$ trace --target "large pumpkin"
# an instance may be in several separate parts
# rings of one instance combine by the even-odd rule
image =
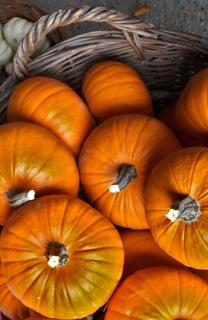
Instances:
[[[1,254],[4,273],[9,287],[12,291],[26,306],[47,317],[61,319],[79,319],[94,313],[98,308],[105,304],[113,292],[122,274],[124,256],[122,242],[118,233],[111,223],[98,212],[87,204],[79,199],[70,200],[67,196],[60,195],[58,196],[49,196],[40,198],[23,206],[15,211],[4,227],[1,237]]]
[[[128,277],[116,291],[109,303],[105,320],[148,320],[153,319],[162,320],[185,319],[208,320],[208,287],[206,283],[195,275],[187,271],[179,269],[164,267],[155,267],[141,270]]]
[[[158,266],[165,266],[182,267],[182,265],[170,256],[165,253],[156,243],[153,238],[149,230],[125,230],[120,233],[123,243],[125,258],[123,276],[124,279],[131,274],[137,271],[142,269],[147,268]]]
[[[208,269],[208,239],[207,235],[208,221],[208,194],[207,190],[208,184],[208,168],[207,164],[208,154],[208,148],[196,147],[194,148],[188,148],[181,150],[161,161],[155,168],[149,178],[146,188],[146,207],[147,219],[152,233],[155,240],[164,251],[185,265],[197,269]]]
[[[139,113],[149,115],[153,113],[150,94],[145,84],[136,71],[126,64],[116,61],[111,60],[98,63],[92,66],[84,76],[82,88],[84,96],[93,115],[96,118],[100,121],[115,116],[124,114]]]
[[[74,158],[68,149],[53,135],[45,129],[33,124],[21,123],[4,124],[0,128],[0,161],[1,165],[0,170],[0,224],[4,224],[7,219],[15,207],[20,205],[29,200],[33,200],[35,192],[36,197],[46,194],[55,194],[59,193],[66,194],[73,196],[77,196],[79,185],[79,175]]]
[[[177,129],[181,130],[192,138],[197,140],[199,145],[208,146],[208,98],[207,100],[208,92],[208,68],[207,68],[197,73],[191,80],[190,80],[185,88],[181,94],[177,104],[175,112],[176,128]]]
[[[3,274],[2,269],[2,265],[0,261],[0,310],[4,315],[13,320],[22,320],[26,318],[30,315],[28,308],[22,304],[22,302],[15,297],[8,288],[7,286],[7,282]]]
[[[51,131],[67,145],[75,156],[78,155],[83,142],[92,129],[93,127],[93,121],[86,106],[79,96],[67,85],[57,80],[50,78],[38,76],[36,77],[30,78],[20,83],[13,92],[9,100],[8,109],[8,121],[18,121],[31,122],[45,127]]]
[[[136,229],[143,229],[148,228],[145,213],[143,195],[143,190],[145,182],[152,169],[157,163],[161,159],[180,148],[180,144],[172,132],[166,126],[156,119],[142,115],[124,115],[108,119],[93,131],[85,142],[79,158],[79,164],[81,177],[81,181],[87,195],[95,207],[114,223],[120,226]]]

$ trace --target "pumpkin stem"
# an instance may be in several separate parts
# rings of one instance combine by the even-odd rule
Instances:
[[[199,218],[201,213],[200,210],[200,205],[198,201],[194,198],[192,196],[188,196],[181,201],[176,202],[166,215],[167,218],[173,222],[179,220],[180,220],[186,223],[192,223],[198,221]]]
[[[122,191],[129,183],[134,181],[137,177],[137,173],[135,168],[133,165],[129,165],[126,164],[122,165],[117,179],[111,186],[110,184],[109,191],[112,193],[116,193]]]
[[[65,266],[69,261],[69,257],[67,251],[67,249],[65,245],[57,242],[53,242],[49,243],[46,254],[48,260],[48,264],[51,268],[55,268]]]
[[[17,193],[17,190],[15,189],[11,189],[7,194],[9,205],[12,207],[18,207],[24,204],[29,201],[31,201],[35,199],[35,191],[33,190],[31,190],[23,192]]]

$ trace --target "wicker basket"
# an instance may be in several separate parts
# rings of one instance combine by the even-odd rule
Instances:
[[[36,6],[34,6],[30,0],[0,0],[0,23],[4,24],[10,19],[13,17],[22,17],[27,19],[33,22],[38,21],[40,17],[44,16],[46,13],[42,10]],[[61,32],[58,28],[48,35],[53,45],[54,44],[59,42],[64,39]],[[4,75],[6,78],[6,73]]]
[[[77,9],[60,10],[50,15],[42,17],[38,22],[35,22],[27,35],[22,41],[15,56],[12,75],[0,88],[0,117],[3,122],[5,119],[5,115],[8,98],[16,83],[21,80],[30,76],[39,75],[44,75],[59,79],[70,85],[80,91],[81,80],[85,71],[96,61],[112,58],[125,62],[134,67],[141,75],[149,87],[154,101],[155,110],[174,101],[191,76],[198,71],[208,65],[208,38],[203,38],[199,36],[168,31],[166,30],[157,30],[150,24],[129,17],[121,13],[101,7],[92,8],[87,6]],[[87,22],[106,23],[112,27],[112,31],[95,31],[76,36],[60,43],[51,48],[45,53],[34,59],[30,59],[37,45],[49,32],[55,31],[59,27],[63,27],[75,23],[80,23]]]

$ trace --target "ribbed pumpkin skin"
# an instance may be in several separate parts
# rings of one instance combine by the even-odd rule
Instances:
[[[9,121],[19,121],[35,123],[48,129],[64,142],[76,157],[78,155],[83,142],[93,128],[94,124],[87,107],[78,95],[67,85],[55,79],[40,76],[36,77],[30,78],[20,83],[13,92],[9,100],[7,115]]]
[[[204,146],[208,146],[208,67],[195,75],[188,83],[181,95],[176,106],[175,117],[178,128],[182,130],[191,137],[197,139],[200,145]]]
[[[166,126],[156,119],[142,115],[123,115],[106,120],[92,132],[85,142],[79,158],[80,175],[82,184],[88,197],[96,208],[115,224],[121,226],[133,229],[144,229],[148,228],[145,214],[143,194],[144,185],[147,178],[153,168],[158,162],[161,159],[181,148],[180,144],[174,135]],[[134,165],[137,172],[137,179],[129,184],[125,189],[118,193],[110,193],[109,186],[117,179],[119,168],[124,164]]]
[[[156,267],[138,271],[126,279],[116,291],[113,296],[108,306],[105,320],[148,320],[152,319],[163,320],[174,320],[178,319],[197,320],[208,320],[208,286],[204,281],[191,273],[184,270],[165,267]]]
[[[98,63],[91,67],[85,75],[83,80],[82,89],[85,98],[93,116],[100,121],[119,115],[125,114],[138,113],[149,115],[153,113],[150,94],[146,86],[143,81],[134,69],[123,63],[111,60]]]
[[[0,161],[1,165],[0,170],[0,192],[1,196],[0,201],[0,224],[4,224],[7,219],[13,210],[9,205],[7,193],[15,188],[21,191],[28,191],[32,189],[36,190],[36,197],[46,194],[55,194],[59,193],[73,196],[77,195],[79,187],[79,173],[73,156],[67,148],[53,135],[47,130],[34,124],[22,123],[11,123],[0,126]]]
[[[78,199],[71,200],[66,196],[45,196],[18,208],[7,222],[1,236],[1,253],[3,268],[9,286],[17,297],[21,298],[26,306],[47,317],[61,319],[79,319],[94,313],[98,308],[105,304],[113,292],[122,274],[124,255],[122,242],[118,233],[111,223],[98,212],[87,204]],[[46,252],[48,244],[55,241],[64,244],[67,248],[69,256],[69,263],[62,267],[53,269],[47,264]]]
[[[208,195],[207,191],[208,181],[208,168],[207,164],[208,154],[208,148],[196,147],[194,148],[186,148],[175,153],[162,160],[154,169],[147,182],[145,198],[146,200],[146,213],[148,222],[153,236],[155,240],[162,249],[180,262],[187,266],[198,269],[208,269],[208,242],[207,237],[208,219]],[[166,216],[173,204],[185,198],[188,194],[193,197],[199,202],[201,214],[197,222],[190,223],[186,223],[180,220],[171,222]]]
[[[124,248],[125,256],[124,268],[123,275],[123,279],[135,272],[142,269],[158,266],[163,266],[182,267],[182,265],[164,252],[155,242],[149,230],[128,230],[120,233]]]
[[[25,306],[11,293],[6,284],[7,282],[2,272],[2,266],[0,261],[0,311],[5,314],[4,315],[13,320],[22,320],[26,318],[30,315],[28,308]]]
[[[179,128],[179,126],[175,117],[176,109],[177,111],[176,106],[170,106],[165,108],[160,111],[158,118],[170,128],[171,128],[182,144],[182,145],[186,147],[199,146],[208,146],[207,139],[207,137],[194,137],[189,134],[182,129],[184,128]]]

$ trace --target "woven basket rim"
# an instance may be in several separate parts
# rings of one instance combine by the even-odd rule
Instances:
[[[115,10],[99,7],[82,6],[77,8],[61,9],[49,15],[42,16],[37,22],[35,22],[28,33],[21,42],[14,59],[12,76],[4,83],[0,86],[0,102],[2,102],[2,107],[0,113],[5,112],[7,99],[16,82],[30,76],[28,67],[33,70],[32,75],[41,74],[51,76],[64,81],[71,85],[70,81],[72,73],[72,78],[78,81],[80,75],[91,61],[86,54],[91,55],[90,51],[84,52],[82,45],[78,43],[80,39],[90,42],[93,34],[106,31],[92,31],[73,36],[64,40],[52,47],[44,54],[36,58],[31,60],[31,57],[37,45],[45,35],[59,27],[64,27],[73,23],[93,22],[102,23],[108,23],[114,30],[107,33],[118,33],[122,38],[124,49],[129,50],[129,55],[120,49],[118,53],[124,55],[128,64],[128,59],[132,59],[137,71],[151,80],[154,86],[153,90],[159,97],[176,96],[188,79],[196,72],[208,65],[208,37],[201,36],[187,33],[168,30],[158,30],[150,23],[138,19],[130,17]],[[66,50],[66,57],[60,61],[56,58],[57,52],[61,53],[61,50]],[[98,37],[98,42],[101,49],[104,45],[102,37]],[[69,47],[71,42],[76,49],[78,61],[73,53],[73,46]],[[76,69],[71,63],[76,60]],[[118,47],[114,46],[115,57]],[[106,52],[111,49],[109,44],[109,48],[104,48]],[[172,80],[174,85],[169,87]],[[66,72],[71,73],[69,78]],[[193,66],[193,58],[196,57]],[[154,85],[157,79],[158,84]],[[103,52],[98,51],[100,55]],[[187,61],[182,58],[186,57]]]

